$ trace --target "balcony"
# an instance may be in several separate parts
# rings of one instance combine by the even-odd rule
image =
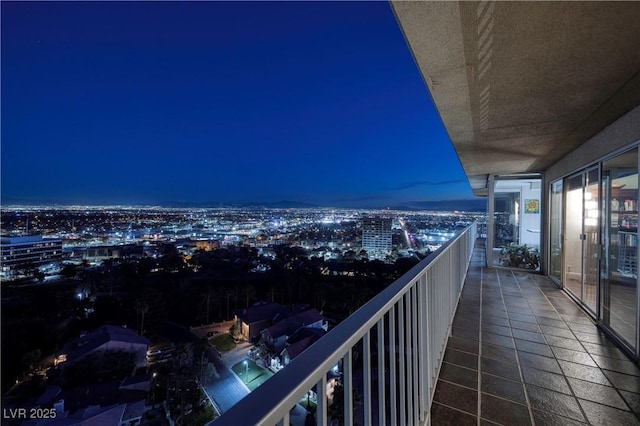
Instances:
[[[345,408],[338,423],[371,425],[464,424],[558,424],[640,424],[640,370],[605,335],[573,300],[544,276],[514,270],[486,267],[484,244],[474,246],[476,231],[473,226],[389,287],[259,389],[216,421],[222,424],[305,424],[304,411],[290,411],[310,388],[326,389],[328,371],[335,365],[342,369]],[[561,189],[555,201],[549,201],[550,185],[580,173],[582,186],[600,184],[588,172],[601,176],[608,194],[613,193],[606,179],[636,175],[628,200],[638,198],[637,171],[640,130],[640,80],[637,45],[640,11],[637,3],[605,4],[601,2],[562,3],[552,2],[414,2],[394,1],[390,3],[475,194],[489,197],[488,241],[494,241],[495,179],[535,174],[540,181],[538,197],[525,196],[537,206],[526,213],[540,214],[540,226],[526,231],[540,233],[541,271],[562,282],[610,333],[622,337],[635,360],[640,359],[638,325],[637,266],[621,265],[633,280],[610,284],[607,263],[596,252],[563,243],[567,224],[592,225],[596,216],[585,214],[580,221],[568,216]],[[570,289],[571,257],[583,255],[589,262],[581,260],[580,291]],[[634,309],[629,309],[611,294],[624,284],[633,290]],[[319,398],[315,424],[330,424],[327,396]],[[620,244],[609,237],[612,222],[605,221],[607,232],[594,233],[594,246],[603,241],[616,249]],[[632,168],[621,173],[619,158],[629,152]],[[585,230],[570,237],[586,244]],[[625,333],[619,322],[636,327]],[[627,244],[637,255],[637,245]],[[619,315],[610,314],[612,304]]]
[[[614,425],[639,424],[640,402],[640,369],[606,338],[581,308],[545,276],[509,269],[483,267],[485,263],[472,261],[454,320],[435,391],[431,411],[431,424],[477,425],[479,418],[492,424],[513,425],[564,425],[573,424]],[[483,247],[476,246],[476,253],[483,252]]]
[[[299,403],[310,389],[333,389],[327,373],[337,365],[341,371],[340,381],[344,386],[344,395],[343,410],[332,423],[329,414],[331,392],[319,392],[315,421],[317,425],[338,424],[392,425],[431,424],[478,424],[478,419],[496,424],[640,424],[640,370],[602,334],[587,315],[545,276],[513,270],[486,268],[484,241],[477,238],[474,224],[394,283],[329,333],[280,372],[215,421],[214,425],[260,424],[305,425],[306,412]]]

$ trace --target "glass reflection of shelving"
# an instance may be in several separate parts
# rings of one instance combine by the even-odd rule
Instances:
[[[636,277],[637,265],[637,232],[629,232],[619,231],[619,237],[620,241],[618,259],[618,271],[623,274],[630,276]]]
[[[626,276],[633,277],[637,277],[637,244],[638,210],[637,200],[633,199],[627,199],[620,201],[614,198],[611,202],[611,227],[617,228],[618,259],[617,260],[617,271]]]

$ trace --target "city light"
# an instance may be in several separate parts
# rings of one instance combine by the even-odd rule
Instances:
[[[166,397],[172,411],[179,413],[178,399],[174,394],[179,388],[173,380],[180,356],[174,341],[159,343],[156,339],[164,319],[178,319],[181,324],[211,324],[218,321],[233,321],[239,309],[270,302],[283,306],[323,308],[330,294],[340,294],[357,289],[358,293],[344,295],[344,302],[335,308],[338,315],[345,317],[365,304],[377,291],[374,283],[391,283],[473,220],[484,219],[482,214],[457,214],[422,211],[403,212],[349,209],[277,209],[223,208],[207,209],[140,207],[9,207],[2,210],[3,242],[1,278],[12,282],[18,291],[58,290],[69,310],[48,312],[46,304],[37,308],[60,328],[72,320],[86,326],[81,335],[42,350],[41,358],[50,357],[52,368],[61,369],[75,365],[79,347],[87,348],[99,339],[85,338],[100,315],[109,317],[133,341],[126,344],[140,345],[140,356],[136,356],[137,368],[147,370],[154,404]],[[299,352],[281,350],[302,341],[315,342],[303,334],[299,342],[284,340],[270,353],[259,346],[250,355],[255,365],[243,358],[236,373],[248,393],[265,379],[262,368],[274,374],[285,368]],[[221,371],[215,363],[202,363],[195,383],[214,382]],[[340,364],[331,367],[327,375],[327,397],[331,400],[335,386],[340,386]],[[240,340],[258,337],[243,323],[236,336],[228,333],[230,345],[243,345]],[[316,329],[311,338],[330,331],[334,324],[324,320],[311,322]],[[165,292],[165,282],[174,282],[187,291]],[[219,335],[205,337],[208,344],[230,331],[230,324],[222,327]],[[29,298],[14,298],[15,312],[23,312],[18,307]],[[216,357],[205,350],[195,354],[197,359]],[[258,296],[256,287],[268,282],[266,294]],[[35,351],[15,355],[27,360],[38,355]],[[203,389],[207,396],[200,401],[214,400],[215,394],[209,389]],[[212,276],[224,284],[207,289]],[[358,285],[346,290],[343,283],[357,281]],[[25,237],[27,216],[30,236]],[[269,317],[293,319],[283,314]],[[303,279],[287,281],[294,275]],[[11,380],[25,375],[12,374]],[[63,347],[64,355],[54,352]]]

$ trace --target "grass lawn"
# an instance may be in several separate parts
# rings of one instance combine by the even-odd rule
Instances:
[[[246,384],[250,391],[254,390],[274,374],[270,370],[264,369],[257,365],[251,360],[246,360],[247,364],[246,368],[243,360],[232,367],[232,369],[239,378]]]
[[[225,353],[235,348],[236,345],[231,335],[227,333],[221,334],[214,337],[209,340],[209,341],[216,349],[219,353]]]

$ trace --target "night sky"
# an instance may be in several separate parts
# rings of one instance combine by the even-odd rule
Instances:
[[[187,3],[151,2],[2,2],[1,101],[1,187],[3,203],[155,204],[170,201],[197,202],[270,202],[287,200],[339,207],[377,207],[412,201],[474,198],[388,2],[372,2],[191,2]]]

